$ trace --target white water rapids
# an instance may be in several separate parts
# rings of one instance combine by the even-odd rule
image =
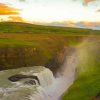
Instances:
[[[54,78],[52,72],[49,70],[48,69],[47,75],[45,75],[47,74],[43,75],[48,77],[47,81],[48,81],[49,85],[48,83],[47,85],[43,87],[39,87],[38,91],[35,95],[34,93],[31,97],[30,96],[31,100],[60,100],[60,98],[65,91],[72,85],[75,78],[75,71],[78,61],[78,59],[76,59],[77,55],[76,51],[75,53],[74,51],[72,54],[66,57],[65,62],[61,68],[61,75],[60,73],[59,77]],[[41,80],[40,82],[42,82],[42,81],[41,78],[42,77],[38,78]],[[49,74],[49,78],[48,76],[48,72]],[[49,80],[51,78],[52,81]]]
[[[61,74],[60,71],[58,73],[59,75],[60,76],[55,78],[53,75],[52,71],[51,71],[47,68],[41,66],[37,66],[34,68],[23,68],[11,70],[4,71],[0,72],[0,100],[60,100],[61,97],[66,90],[72,85],[74,80],[75,80],[75,71],[78,61],[77,57],[77,53],[76,50],[73,52],[68,56],[66,58],[64,63],[61,67]],[[40,85],[37,85],[39,84],[32,86],[34,85],[27,85],[23,84],[23,81],[17,82],[10,82],[7,80],[8,76],[10,76],[15,74],[18,73],[19,73],[27,75],[34,75],[38,76],[40,83]]]

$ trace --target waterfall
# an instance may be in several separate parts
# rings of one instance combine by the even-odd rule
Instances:
[[[72,85],[75,78],[75,71],[77,63],[78,63],[77,54],[76,50],[68,56],[67,55],[64,63],[62,66],[60,72],[61,70],[61,75],[59,71],[58,74],[60,74],[59,77],[53,77],[53,74],[49,69],[48,72],[42,72],[42,74],[40,74],[40,78],[38,79],[42,80],[40,82],[44,83],[42,82],[47,81],[48,84],[47,85],[38,87],[38,91],[32,95],[30,97],[31,100],[60,100],[61,95],[71,86],[69,85]]]
[[[78,62],[76,49],[74,47],[74,53],[73,51],[69,54],[71,55],[66,55],[65,61],[61,67],[60,71],[57,72],[58,75],[59,73],[58,77],[54,77],[53,72],[49,69],[42,66],[38,66],[27,68],[17,69],[0,72],[0,96],[1,100],[13,100],[13,98],[15,98],[14,100],[60,100],[61,97],[66,90],[72,85],[75,78],[75,72],[76,66]],[[34,85],[24,84],[25,81],[30,79],[27,79],[21,80],[17,82],[12,82],[8,81],[8,76],[10,76],[20,73],[18,74],[29,75],[33,75],[37,76],[40,82],[40,86],[37,81],[38,80],[34,80],[36,81],[36,85]],[[7,86],[4,84],[1,82],[7,83]],[[2,77],[3,75],[3,79]]]

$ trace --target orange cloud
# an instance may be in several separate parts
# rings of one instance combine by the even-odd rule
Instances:
[[[0,3],[0,15],[10,15],[19,14],[19,10],[15,8],[7,6],[7,5]]]
[[[92,28],[98,26],[100,26],[100,22],[80,22],[81,25],[83,25],[88,28]]]
[[[8,19],[10,21],[19,22],[23,22],[24,21],[22,17],[18,16],[9,16]]]
[[[98,0],[83,0],[84,5],[87,5],[92,2],[96,1]]]
[[[82,22],[83,25],[87,27],[93,27],[95,25],[93,23],[89,22]]]
[[[99,9],[95,12],[100,12],[100,9]]]
[[[66,22],[67,26],[72,27],[76,26],[75,25],[75,22],[71,21],[68,21]]]
[[[72,21],[69,20],[69,21],[55,22],[47,23],[41,23],[41,25],[45,25],[56,26],[62,26],[66,27],[64,26],[69,27],[75,27],[76,23]]]

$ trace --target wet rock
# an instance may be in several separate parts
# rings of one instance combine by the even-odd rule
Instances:
[[[36,80],[37,80],[37,81],[40,86],[40,82],[37,76],[31,75],[27,75],[18,74],[14,75],[8,78],[8,80],[12,81],[10,82],[14,82],[21,81],[23,79],[28,79],[26,78],[31,79],[29,83],[32,84],[37,84],[33,81]],[[35,80],[32,80],[33,79]]]
[[[25,81],[24,84],[31,85],[36,85],[36,81],[34,80],[27,80],[29,81]]]

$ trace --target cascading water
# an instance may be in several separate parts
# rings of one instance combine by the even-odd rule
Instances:
[[[51,71],[48,69],[44,67],[40,66],[36,66],[32,67],[24,68],[9,70],[3,71],[0,72],[0,100],[30,100],[30,96],[33,94],[37,93],[40,87],[42,87],[40,88],[50,85],[48,84],[53,84],[50,82],[54,82],[52,80],[53,76]],[[23,79],[16,82],[12,82],[8,80],[9,77],[15,75],[15,74],[24,75],[37,75],[39,77],[40,85],[38,83],[36,79],[35,82],[36,80],[36,84],[32,85],[30,84],[26,84],[25,85],[26,81],[30,80],[29,78]]]
[[[60,72],[61,70],[61,74],[59,71],[58,74],[60,74],[59,77],[55,77],[57,78],[53,77],[52,73],[50,76],[52,77],[52,82],[44,87],[40,87],[37,93],[32,95],[30,98],[32,100],[60,100],[61,95],[68,89],[70,85],[72,85],[73,82],[75,78],[75,72],[76,66],[78,62],[78,59],[76,59],[77,55],[76,51],[73,52],[73,53],[66,57],[64,64],[62,66]]]
[[[0,72],[0,96],[1,100],[59,100],[61,96],[69,87],[73,82],[75,78],[75,71],[77,63],[78,63],[77,54],[76,50],[69,55],[68,57],[67,55],[64,63],[61,68],[61,74],[60,71],[56,74],[59,74],[59,77],[54,77],[52,71],[51,71],[47,68],[40,66],[26,68],[22,68],[18,69],[4,71]],[[31,75],[33,75],[37,76],[40,82],[40,86],[37,81],[36,79],[36,84],[34,85],[24,84],[27,79],[24,79],[24,82],[23,79],[17,82],[10,82],[7,78],[11,76],[16,74]]]

